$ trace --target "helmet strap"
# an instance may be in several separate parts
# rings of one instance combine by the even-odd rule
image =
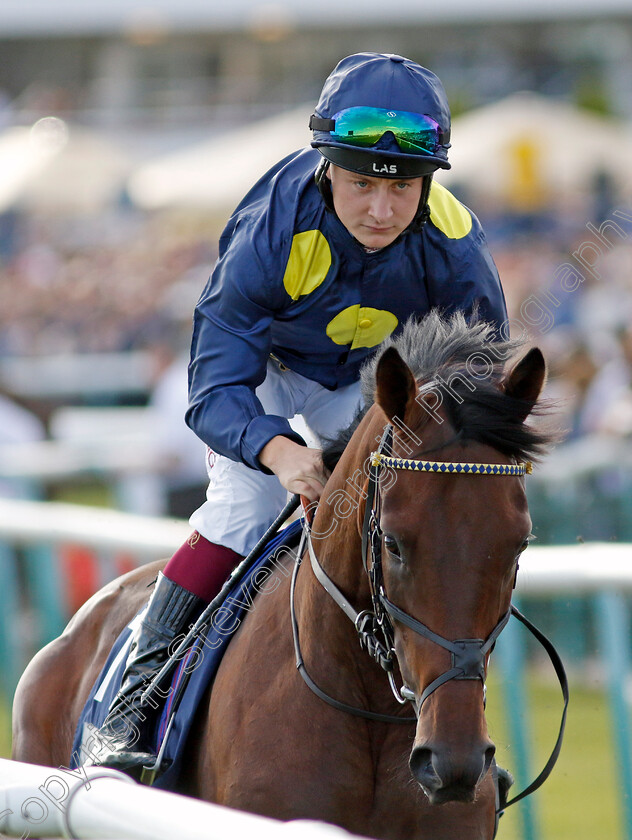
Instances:
[[[415,232],[419,232],[430,217],[430,210],[428,202],[433,179],[433,175],[429,174],[422,177],[422,188],[417,212],[408,230]]]
[[[330,179],[326,176],[330,165],[330,161],[323,157],[319,163],[315,173],[315,178],[316,184],[325,204],[327,210],[335,213]]]

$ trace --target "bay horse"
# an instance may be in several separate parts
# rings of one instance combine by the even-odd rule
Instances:
[[[399,337],[389,340],[362,373],[367,410],[351,431],[324,454],[337,460],[313,519],[309,548],[291,583],[289,574],[258,595],[232,640],[196,717],[188,743],[181,793],[279,819],[312,818],[336,824],[356,834],[389,840],[491,840],[497,827],[494,746],[486,726],[484,681],[492,643],[508,615],[520,554],[527,547],[531,526],[525,491],[524,462],[538,456],[551,440],[529,422],[545,379],[545,360],[535,347],[512,363],[520,344],[494,340],[493,328],[481,322],[468,325],[461,314],[445,319],[433,311],[423,319],[407,323]],[[151,563],[108,584],[80,609],[61,636],[37,654],[21,678],[14,701],[14,759],[56,766],[68,764],[74,732],[83,704],[117,636],[148,598],[148,588],[164,563]],[[347,606],[376,627],[375,615],[389,629],[381,657],[391,658],[393,691],[380,665],[358,646],[358,630],[331,594],[329,582]],[[293,640],[293,620],[304,670],[299,672]],[[370,473],[380,474],[369,494]],[[463,651],[455,669],[454,646]],[[374,520],[367,536],[364,522]]]

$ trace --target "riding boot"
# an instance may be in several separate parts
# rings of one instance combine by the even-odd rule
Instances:
[[[153,676],[158,673],[168,657],[169,646],[178,633],[186,629],[201,614],[206,602],[160,573],[144,617],[133,637],[120,689],[109,710],[103,726],[96,734],[100,747],[95,758],[99,764],[122,770],[130,770],[153,762],[155,754],[150,740],[156,723],[157,713],[154,701],[141,705],[140,697]]]

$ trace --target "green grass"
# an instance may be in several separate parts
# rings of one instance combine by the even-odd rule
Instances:
[[[536,823],[535,840],[592,840],[604,838],[608,840],[624,840],[619,806],[623,793],[616,781],[613,744],[606,698],[600,689],[587,687],[573,680],[566,734],[560,758],[551,776],[540,790],[530,797]],[[531,781],[544,765],[556,740],[562,703],[559,687],[533,673],[528,679],[529,721],[533,754]],[[492,678],[488,687],[488,718],[491,735],[497,746],[499,763],[512,771],[512,754],[508,736],[500,686]],[[501,821],[497,840],[521,840],[521,813],[526,805],[519,803],[509,808]],[[0,704],[0,757],[10,756],[9,704],[5,701]],[[518,792],[518,781],[512,790],[512,795]]]
[[[598,838],[620,840],[624,838],[619,804],[623,796],[622,786],[617,786],[612,734],[606,698],[602,690],[583,687],[573,680],[565,737],[560,757],[549,778],[540,789],[529,797],[534,816],[536,840],[594,840]],[[532,775],[527,784],[538,774],[546,762],[557,737],[562,704],[559,687],[532,675],[528,682],[529,721],[532,753],[531,759]],[[489,687],[490,699],[488,717],[491,735],[497,746],[499,764],[512,770],[512,759],[500,688],[492,683]],[[509,808],[501,821],[497,840],[521,840],[523,802]],[[518,793],[525,785],[525,780],[515,784],[510,795]]]
[[[111,490],[101,481],[87,479],[74,482],[66,482],[52,488],[50,494],[50,501],[97,507],[112,507],[114,503]]]
[[[0,757],[5,758],[9,758],[11,753],[11,734],[10,711],[10,704],[3,698],[0,702]]]

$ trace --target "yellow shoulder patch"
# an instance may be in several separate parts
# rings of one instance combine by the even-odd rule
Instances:
[[[459,239],[465,237],[470,231],[472,227],[472,217],[468,210],[444,187],[433,180],[428,203],[430,210],[430,219],[433,225],[443,232],[449,239]]]
[[[330,247],[324,235],[318,230],[311,230],[295,234],[293,241],[283,280],[284,287],[293,300],[297,300],[301,296],[308,295],[322,283],[327,275],[332,261]]]

